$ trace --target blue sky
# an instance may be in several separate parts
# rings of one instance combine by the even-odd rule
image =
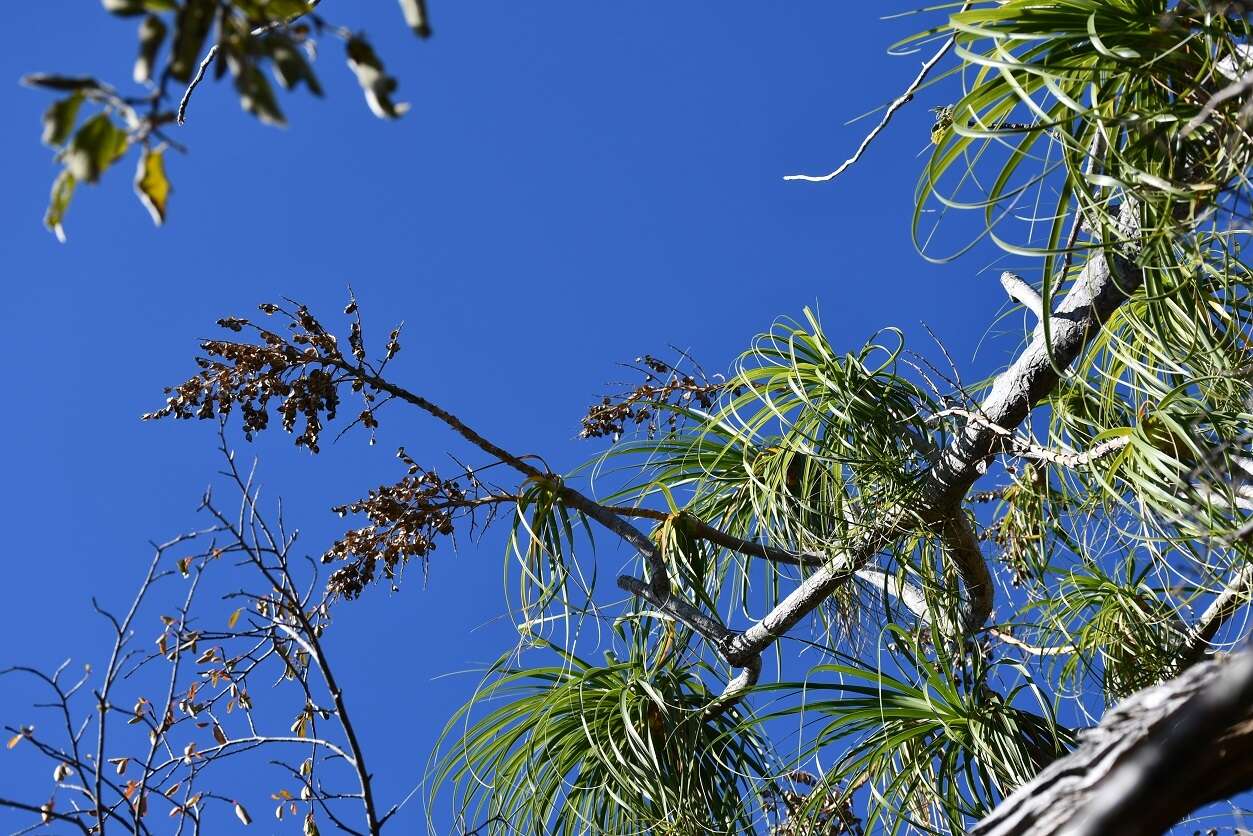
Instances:
[[[906,108],[861,164],[830,185],[784,183],[784,173],[830,170],[853,149],[870,123],[843,123],[891,98],[917,70],[918,57],[890,58],[885,48],[917,24],[877,20],[881,5],[816,2],[777,5],[450,2],[431,0],[436,37],[420,43],[403,28],[394,0],[324,3],[328,18],[368,32],[414,110],[394,124],[371,117],[335,43],[327,40],[317,66],[327,97],[283,96],[290,127],[269,129],[243,114],[227,84],[202,86],[177,137],[192,153],[167,160],[174,189],[166,228],[157,230],[131,193],[131,160],[78,194],[65,222],[69,242],[61,246],[40,224],[55,165],[37,137],[48,95],[15,85],[31,70],[94,74],[125,87],[132,59],[134,21],[111,18],[92,3],[46,0],[6,9],[11,40],[0,56],[0,99],[9,118],[1,138],[0,263],[6,297],[0,316],[11,356],[0,436],[9,440],[2,492],[7,552],[0,661],[52,667],[68,656],[98,663],[107,639],[89,598],[121,608],[140,576],[150,541],[199,524],[195,504],[218,468],[210,424],[140,423],[139,414],[162,404],[161,388],[189,375],[197,338],[212,335],[218,316],[253,313],[256,303],[292,295],[333,317],[351,283],[375,333],[403,318],[407,331],[395,376],[514,450],[542,453],[556,469],[569,469],[600,449],[576,438],[585,406],[626,376],[616,363],[679,345],[710,368],[723,368],[773,318],[816,305],[834,342],[854,349],[881,326],[898,325],[921,347],[927,321],[972,378],[994,371],[1004,352],[975,352],[1003,303],[989,249],[942,268],[922,261],[909,240],[909,212],[931,120],[923,99]],[[473,676],[444,676],[492,659],[512,641],[501,615],[503,541],[491,534],[480,544],[435,553],[428,587],[412,582],[394,596],[381,589],[340,610],[332,639],[384,800],[398,799],[417,782],[435,734],[474,686]],[[267,496],[282,496],[309,552],[318,554],[339,530],[329,508],[399,476],[392,453],[402,443],[419,462],[442,467],[455,440],[421,414],[387,414],[375,448],[354,434],[312,458],[274,430],[240,452],[259,456]],[[0,792],[27,796],[48,786],[45,768],[0,752]],[[31,723],[31,689],[0,681],[0,722]],[[423,811],[415,800],[397,828],[414,833]],[[263,810],[270,787],[257,785],[254,802]],[[22,823],[0,813],[0,828]]]

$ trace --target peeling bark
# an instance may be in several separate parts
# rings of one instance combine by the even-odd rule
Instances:
[[[1079,746],[1013,793],[971,831],[974,836],[1045,836],[1052,833],[1079,836],[1161,833],[1194,809],[1253,787],[1253,647],[1191,667],[1180,676],[1138,692],[1109,710],[1098,726],[1081,733]]]

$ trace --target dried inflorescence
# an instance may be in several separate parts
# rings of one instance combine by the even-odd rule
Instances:
[[[805,771],[794,771],[784,776],[793,787],[802,786],[813,788],[807,793],[787,788],[777,788],[763,792],[763,800],[767,809],[785,811],[784,819],[769,829],[770,836],[836,836],[840,834],[859,836],[864,832],[862,823],[853,811],[850,792],[822,786],[823,780]]]
[[[392,580],[400,568],[414,557],[425,561],[434,548],[438,537],[452,535],[457,514],[481,504],[472,483],[469,490],[457,479],[444,479],[433,471],[423,469],[400,448],[397,455],[408,467],[408,474],[398,482],[371,490],[366,498],[332,509],[341,515],[360,514],[367,518],[368,525],[347,532],[329,548],[322,558],[324,564],[341,559],[349,563],[331,574],[327,589],[331,594],[351,599],[357,597],[377,576],[380,566],[384,578]]]
[[[300,418],[304,424],[294,443],[317,453],[324,422],[335,419],[340,403],[339,385],[347,382],[365,398],[365,408],[357,420],[370,428],[378,426],[372,405],[375,397],[359,374],[344,370],[348,362],[340,351],[336,337],[327,331],[305,306],[299,305],[291,312],[269,303],[258,306],[265,314],[286,317],[291,333],[286,337],[243,318],[228,317],[218,320],[218,325],[233,332],[254,331],[261,343],[207,340],[200,345],[206,356],[195,358],[201,372],[180,385],[166,389],[167,401],[162,409],[143,415],[145,421],[171,416],[180,419],[226,417],[238,405],[247,439],[269,426],[270,410],[273,405],[287,433],[293,433]],[[358,369],[367,368],[359,317],[352,322],[349,344]],[[398,329],[391,333],[383,363],[399,351]],[[346,312],[355,314],[355,301]]]
[[[636,361],[644,366],[645,380],[640,386],[620,396],[605,396],[600,403],[591,406],[583,418],[580,436],[584,438],[609,437],[614,441],[618,440],[628,425],[644,426],[649,438],[654,437],[664,423],[668,432],[674,432],[685,409],[697,407],[703,410],[710,409],[725,385],[685,373],[667,363],[649,355],[645,355]]]

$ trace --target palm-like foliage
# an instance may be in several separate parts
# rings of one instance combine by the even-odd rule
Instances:
[[[442,739],[445,751],[435,768],[435,780],[459,785],[465,796],[457,801],[467,821],[499,819],[515,832],[573,834],[593,832],[678,834],[743,832],[752,827],[760,805],[754,783],[768,775],[762,741],[737,723],[732,714],[707,711],[711,696],[698,674],[702,666],[681,664],[682,649],[669,631],[670,641],[650,648],[642,641],[631,641],[631,656],[621,662],[610,656],[598,667],[558,648],[559,666],[520,669],[501,664],[479,698],[485,706],[503,703],[475,721],[465,709],[448,724]]]
[[[562,650],[557,668],[499,668],[477,702],[507,701],[478,720],[473,702],[448,728],[436,781],[455,786],[480,820],[496,814],[525,832],[745,832],[773,819],[778,833],[830,834],[861,827],[883,830],[961,831],[1074,742],[1058,714],[1080,723],[1115,699],[1174,674],[1215,638],[1245,633],[1229,616],[1248,600],[1253,497],[1253,391],[1253,312],[1241,249],[1253,139],[1248,135],[1253,85],[1230,92],[1250,72],[1249,18],[1236,4],[1122,0],[964,2],[950,5],[944,22],[905,43],[952,38],[961,96],[942,110],[917,195],[914,232],[925,253],[934,249],[932,219],[970,208],[982,212],[981,227],[958,250],[985,238],[1036,267],[1043,311],[1081,282],[1094,258],[1127,265],[1144,279],[1041,398],[1042,415],[1024,431],[998,427],[1012,460],[988,472],[1002,483],[955,513],[971,515],[996,548],[1001,583],[998,624],[972,634],[963,625],[963,580],[942,530],[913,511],[941,450],[978,420],[974,390],[948,385],[889,328],[855,351],[837,349],[810,312],[803,322],[780,321],[746,350],[711,403],[658,399],[648,409],[676,417],[668,434],[618,443],[597,465],[619,465],[612,501],[650,512],[673,592],[709,611],[755,621],[828,561],[852,552],[889,518],[891,535],[873,543],[877,561],[803,621],[806,658],[777,648],[777,679],[728,712],[711,695],[728,677],[722,648],[636,602],[628,660],[595,667]],[[560,590],[580,571],[572,523],[530,492],[524,509],[537,515],[516,541],[534,608],[577,609]],[[1221,593],[1236,602],[1215,620],[1200,614]],[[700,536],[698,524],[718,529],[723,542]]]
[[[656,492],[685,497],[683,511],[737,537],[768,542],[798,552],[834,555],[861,535],[869,515],[894,504],[903,506],[917,486],[917,475],[943,438],[925,418],[937,409],[923,385],[907,376],[902,334],[894,329],[886,330],[855,352],[839,352],[828,340],[815,313],[807,311],[805,323],[782,320],[755,341],[739,360],[714,409],[702,414],[680,406],[687,421],[683,433],[619,444],[607,454],[613,459],[628,459],[635,475],[616,496],[643,502]],[[746,597],[753,580],[749,565],[722,551],[717,589],[733,578]],[[778,596],[777,577],[769,579],[762,603],[773,604]]]
[[[1061,0],[1055,3],[1008,0],[1004,2],[964,4],[941,29],[953,32],[963,72],[963,96],[953,105],[921,182],[918,206],[920,214],[932,197],[945,207],[982,209],[988,234],[1009,251],[1041,256],[1045,279],[1054,276],[1054,256],[1069,249],[1068,224],[1079,219],[1108,242],[1127,234],[1118,212],[1122,201],[1134,200],[1140,208],[1140,245],[1160,268],[1174,263],[1179,233],[1189,231],[1217,208],[1237,206],[1246,195],[1246,175],[1253,151],[1237,107],[1221,108],[1214,117],[1193,125],[1214,94],[1241,75],[1248,64],[1249,21],[1223,4],[1168,3],[1163,0]],[[1040,216],[1050,227],[1044,243],[1018,242],[1005,232],[1043,183],[1054,192]],[[1152,291],[1159,275],[1149,276]]]
[[[1005,793],[1025,782],[1072,743],[1071,733],[1056,723],[1046,696],[1030,685],[1030,675],[1017,664],[1005,660],[989,661],[982,654],[943,653],[897,626],[887,628],[889,643],[876,669],[853,657],[814,667],[797,705],[778,711],[772,718],[800,715],[809,727],[801,758],[822,758],[825,753],[838,752],[822,781],[793,814],[802,818],[837,796],[867,784],[866,828],[900,832],[916,829],[960,830],[965,819],[983,817]]]

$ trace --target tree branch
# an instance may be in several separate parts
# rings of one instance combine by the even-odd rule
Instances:
[[[988,423],[970,422],[952,440],[936,462],[923,476],[918,499],[910,508],[890,508],[842,555],[834,556],[827,564],[812,574],[770,612],[730,642],[730,659],[744,661],[762,652],[816,607],[879,551],[898,537],[908,522],[919,520],[944,526],[946,520],[961,513],[960,504],[1004,439],[1001,433],[990,427],[1015,428],[1025,420],[1032,407],[1056,387],[1063,369],[1070,366],[1117,308],[1143,284],[1143,273],[1125,258],[1113,252],[1093,253],[1055,313],[1049,319],[1051,338],[1047,340],[1041,328],[1012,365],[996,379],[989,393],[977,411]]]
[[[632,576],[624,575],[618,578],[618,586],[627,592],[646,601],[663,613],[690,627],[716,648],[731,665],[742,669],[740,674],[730,679],[721,694],[705,708],[708,717],[716,717],[728,710],[746,694],[757,683],[761,669],[760,655],[740,661],[733,660],[727,651],[728,643],[734,635],[716,616],[707,615],[679,596],[671,594],[664,596],[658,595],[652,585]]]
[[[669,596],[670,588],[667,570],[659,550],[649,537],[618,514],[565,484],[555,475],[538,468],[490,441],[471,428],[450,412],[423,397],[391,383],[361,365],[357,365],[340,358],[325,358],[326,363],[353,374],[372,387],[413,405],[438,419],[475,446],[530,478],[551,484],[565,503],[599,523],[637,549],[649,564],[651,574],[650,581],[659,596]]]
[[[787,175],[782,179],[789,181],[827,182],[833,179],[858,162],[868,148],[877,137],[888,125],[897,111],[906,104],[910,102],[932,70],[955,45],[956,35],[951,35],[930,59],[925,62],[917,75],[901,95],[891,102],[878,124],[865,136],[854,154],[833,171],[824,175],[809,175],[799,174]]]
[[[995,588],[987,564],[982,555],[979,541],[965,512],[960,509],[945,521],[941,529],[941,540],[947,553],[955,563],[965,588],[967,610],[963,619],[966,629],[972,632],[981,628],[991,614],[994,604]]]
[[[1253,648],[1195,666],[1177,678],[1139,691],[1108,712],[1097,727],[1081,733],[1078,749],[1056,761],[1008,797],[971,831],[978,836],[1026,836],[1160,833],[1189,812],[1206,803],[1228,797],[1253,786]]]
[[[1017,274],[1007,271],[1001,274],[1000,281],[1003,287],[1011,298],[1017,301],[1033,313],[1038,321],[1042,320],[1044,316],[1044,307],[1041,295]]]
[[[1188,643],[1183,653],[1183,665],[1191,664],[1203,658],[1211,643],[1221,626],[1229,620],[1247,600],[1250,589],[1253,585],[1253,565],[1247,565],[1236,573],[1226,586],[1214,599],[1195,625]]]
[[[1013,454],[1026,458],[1045,462],[1072,469],[1085,466],[1123,449],[1133,440],[1130,435],[1121,435],[1097,444],[1084,451],[1056,450],[1034,443],[991,421],[977,412],[958,408],[950,408],[935,413],[928,420],[951,415],[964,417],[969,421],[982,425],[1003,439],[1001,447]]]
[[[86,810],[76,811],[75,815],[62,814],[45,807],[36,806],[0,797],[0,807],[5,807],[41,815],[50,821],[62,821],[73,825],[85,834],[90,834],[94,831],[78,818],[86,814]]]

